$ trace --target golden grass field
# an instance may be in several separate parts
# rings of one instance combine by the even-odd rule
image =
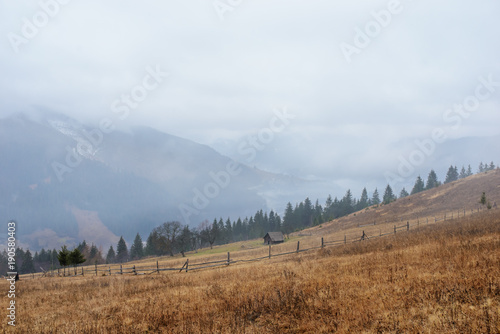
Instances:
[[[450,221],[427,225],[391,236],[248,263],[219,268],[188,272],[172,272],[139,276],[129,275],[62,277],[34,279],[22,279],[17,282],[16,332],[23,333],[334,333],[500,333],[500,219],[498,210],[486,210],[477,214]],[[1,326],[3,333],[12,331],[4,316]],[[1,308],[6,311],[8,299],[2,297]],[[294,249],[293,241],[280,246]],[[0,286],[7,293],[7,283],[3,280]],[[249,252],[264,252],[266,248],[258,248]],[[180,263],[184,259],[172,259]]]

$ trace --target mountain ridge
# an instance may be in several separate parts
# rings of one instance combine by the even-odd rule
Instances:
[[[99,135],[96,130],[64,115],[48,112],[35,115],[17,114],[0,120],[0,201],[0,208],[5,215],[4,220],[17,219],[19,227],[20,240],[33,247],[43,247],[52,244],[52,240],[65,241],[69,246],[88,233],[82,227],[85,223],[93,226],[94,234],[100,233],[109,237],[100,239],[103,245],[115,243],[117,236],[122,235],[130,241],[138,231],[144,235],[166,220],[176,220],[195,226],[203,220],[218,217],[222,214],[230,216],[248,216],[261,209],[269,209],[268,200],[263,195],[282,185],[293,187],[303,180],[261,171],[233,161],[206,145],[200,144],[147,127],[135,127],[126,132],[121,130]],[[222,179],[230,164],[240,172],[226,182]],[[195,200],[199,191],[206,196],[206,203],[196,206]],[[191,207],[187,215],[181,209]],[[44,236],[43,244],[36,236]],[[213,188],[214,184],[218,187],[216,192]],[[95,230],[98,225],[103,228]]]

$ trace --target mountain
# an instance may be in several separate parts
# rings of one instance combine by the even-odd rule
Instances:
[[[116,244],[120,235],[130,242],[138,231],[145,238],[152,228],[168,220],[178,220],[182,223],[195,226],[204,220],[222,216],[231,218],[249,216],[261,209],[270,209],[280,195],[279,191],[297,188],[303,181],[292,177],[269,173],[238,163],[218,153],[210,147],[145,127],[139,127],[124,131],[113,130],[111,123],[102,122],[97,126],[89,126],[57,113],[44,112],[35,117],[19,114],[0,120],[0,210],[4,221],[14,219],[18,222],[17,237],[20,242],[33,249],[44,247],[58,247],[63,243],[71,245],[84,239],[102,245]]]

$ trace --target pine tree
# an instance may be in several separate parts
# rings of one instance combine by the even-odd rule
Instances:
[[[144,255],[144,253],[142,239],[139,234],[138,232],[130,249],[130,258],[133,259],[139,259],[143,257]]]
[[[323,217],[325,221],[330,221],[334,218],[333,211],[333,201],[331,195],[328,195],[327,200],[326,200],[323,212]]]
[[[125,262],[128,260],[128,251],[126,243],[123,238],[122,235],[117,245],[116,261],[120,263]]]
[[[90,248],[89,255],[87,261],[90,263],[100,263],[104,262],[100,251],[95,244],[92,243],[91,247]]]
[[[178,249],[182,256],[183,257],[185,257],[185,252],[189,250],[191,245],[191,232],[188,225],[184,225],[182,232],[179,234],[178,239],[177,245]]]
[[[56,265],[54,265],[54,260],[55,262],[58,258],[58,253],[56,249],[54,249],[49,253],[51,253],[50,257],[51,265],[51,269],[56,269]]]
[[[464,166],[462,166],[459,176],[459,179],[462,179],[467,177],[467,173]]]
[[[484,162],[480,162],[478,169],[478,173],[481,173],[485,171],[485,169],[483,163]]]
[[[63,266],[64,274],[65,276],[65,267],[69,265],[70,264],[69,259],[69,255],[70,253],[66,246],[67,245],[63,245],[57,256],[57,258],[59,262],[60,265]]]
[[[389,184],[388,184],[385,190],[383,198],[383,204],[388,204],[395,200],[395,195],[394,197],[393,191]]]
[[[23,273],[31,273],[35,272],[34,262],[33,258],[29,249],[25,252],[23,259],[22,264],[20,268],[20,272]]]
[[[480,204],[485,205],[487,202],[487,200],[485,192],[482,192],[482,194],[479,201]]]
[[[431,170],[428,176],[427,183],[425,189],[431,189],[439,186],[439,182],[437,178],[437,176],[434,170]]]
[[[473,174],[472,169],[470,165],[469,163],[467,171],[467,176],[472,176]]]
[[[233,234],[231,222],[229,217],[228,217],[225,223],[225,243],[228,243],[233,241]]]
[[[295,227],[295,223],[294,210],[291,203],[289,202],[288,202],[286,207],[284,216],[283,221],[283,232],[288,235],[289,234],[293,231]]]
[[[409,194],[404,187],[403,188],[400,193],[400,196],[398,197],[403,198],[409,196]]]
[[[425,185],[423,181],[420,176],[418,176],[415,183],[413,188],[411,192],[412,195],[422,191],[425,190]]]
[[[84,256],[78,247],[72,251],[70,252],[68,257],[69,261],[69,264],[75,266],[73,267],[77,267],[80,264],[85,262],[86,260]]]
[[[79,243],[79,245],[77,247],[81,253],[84,253],[87,249],[88,248],[87,244],[85,240],[82,241],[84,242]]]
[[[360,210],[361,210],[367,207],[368,205],[369,199],[368,201],[368,196],[366,188],[367,187],[363,188],[361,196],[359,201],[357,205],[357,209]]]
[[[157,255],[155,250],[154,243],[154,232],[151,232],[148,237],[146,242],[146,246],[144,250],[145,257],[146,256],[150,256]]]
[[[376,187],[375,189],[372,196],[371,203],[372,205],[376,205],[380,204],[380,199],[379,195],[378,190]]]
[[[116,255],[112,245],[110,247],[107,254],[106,259],[106,264],[114,263],[116,260]]]
[[[459,174],[456,166],[450,166],[447,173],[446,178],[444,184],[449,183],[458,180]]]
[[[239,217],[235,224],[235,226],[233,230],[234,239],[235,241],[239,241],[243,240],[244,233],[243,224],[241,218]]]
[[[488,168],[488,170],[494,170],[496,167],[494,163],[493,162],[492,160]]]
[[[216,219],[214,219],[214,221],[211,227],[209,234],[209,241],[211,249],[213,248],[213,244],[220,238],[221,231],[219,227],[219,225]],[[252,218],[251,219],[253,222]]]

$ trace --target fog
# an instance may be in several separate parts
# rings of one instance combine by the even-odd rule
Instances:
[[[47,0],[39,2],[2,2],[0,13],[1,52],[0,57],[0,118],[16,112],[33,113],[41,109],[64,113],[81,121],[97,124],[106,117],[121,129],[144,125],[209,146],[237,161],[265,170],[324,182],[325,190],[319,189],[312,197],[330,193],[341,196],[348,187],[359,193],[363,186],[374,187],[392,183],[398,189],[434,168],[444,173],[449,164],[472,164],[475,169],[480,160],[491,161],[499,154],[497,146],[478,146],[469,151],[457,150],[459,143],[493,141],[499,134],[500,45],[496,42],[500,24],[497,17],[500,7],[499,1],[485,1],[477,4],[466,1],[307,1],[192,1],[188,2],[158,1],[139,3],[128,1],[84,2]],[[271,125],[276,113],[285,111],[290,116],[285,123]],[[411,166],[401,172],[403,159]],[[432,136],[436,129],[441,132],[438,141]]]

